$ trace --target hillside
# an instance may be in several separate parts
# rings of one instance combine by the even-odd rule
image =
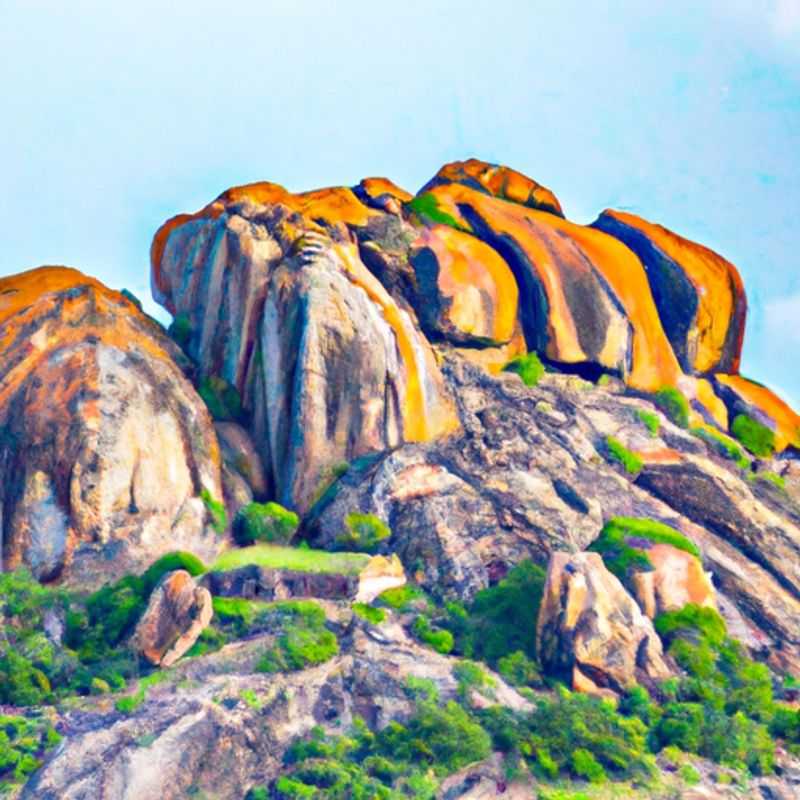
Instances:
[[[67,267],[48,267],[0,278],[0,513],[3,638],[0,642],[0,780],[8,796],[45,799],[302,798],[794,798],[800,789],[800,416],[768,388],[739,374],[748,307],[737,267],[712,250],[628,212],[606,210],[588,227],[569,222],[555,193],[518,171],[474,160],[445,165],[415,196],[383,178],[297,194],[266,181],[229,189],[198,212],[172,217],[155,233],[151,250],[152,295],[174,318],[168,330],[142,312],[140,301]]]

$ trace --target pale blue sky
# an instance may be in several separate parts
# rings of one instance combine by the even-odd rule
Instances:
[[[153,232],[168,215],[202,206],[229,185],[266,178],[298,190],[330,184],[353,184],[366,175],[385,175],[414,191],[445,161],[472,156],[510,164],[554,189],[572,219],[588,223],[605,207],[626,208],[713,247],[739,265],[751,304],[743,372],[772,386],[800,404],[800,0],[559,0],[476,0],[385,3],[374,0],[175,2],[167,12],[153,2],[0,0],[0,212],[4,225],[1,274],[44,263],[70,263],[116,287],[148,295],[148,251]]]

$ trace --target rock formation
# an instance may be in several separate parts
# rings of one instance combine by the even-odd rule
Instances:
[[[67,567],[77,583],[92,585],[114,576],[140,570],[163,552],[183,548],[211,558],[217,546],[215,534],[205,529],[205,510],[199,496],[204,488],[215,497],[222,497],[218,446],[209,415],[179,365],[186,362],[173,342],[128,299],[72,269],[47,267],[0,279],[0,520],[3,570],[27,565],[41,579],[58,578]]]
[[[635,683],[659,681],[669,676],[670,671],[663,658],[661,642],[651,623],[615,576],[606,569],[599,554],[591,553],[568,554],[556,553],[551,557],[537,627],[538,652],[541,663],[553,673],[567,677],[574,688],[582,691],[622,693]]]
[[[138,650],[151,664],[166,668],[171,666],[192,647],[213,616],[212,599],[208,589],[196,585],[194,578],[185,570],[176,570],[165,575],[154,589],[149,599],[148,606],[138,624],[133,637]]]

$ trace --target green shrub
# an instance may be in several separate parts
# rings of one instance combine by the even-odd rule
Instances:
[[[426,219],[435,224],[443,224],[461,230],[467,230],[464,226],[457,221],[453,216],[440,208],[437,197],[433,193],[427,192],[415,197],[406,204],[406,208],[424,219]]]
[[[572,771],[577,777],[585,779],[593,783],[601,783],[607,781],[607,775],[605,770],[590,751],[583,748],[578,748],[571,754],[571,767]]]
[[[143,595],[149,595],[164,575],[172,571],[183,570],[196,577],[204,574],[208,570],[201,560],[193,554],[185,551],[175,551],[161,557],[146,570],[141,577]]]
[[[626,448],[619,440],[609,435],[606,439],[607,453],[611,460],[620,464],[629,475],[636,476],[640,473],[644,465],[642,459],[635,453]]]
[[[685,429],[689,427],[689,405],[687,400],[683,394],[676,388],[672,387],[664,387],[656,392],[653,398],[654,402],[671,421],[678,426]]]
[[[225,506],[223,502],[214,498],[208,489],[202,488],[200,496],[205,506],[210,520],[210,524],[217,534],[224,534],[227,527],[227,514]]]
[[[185,314],[178,314],[173,320],[167,329],[167,333],[183,350],[187,349],[192,333],[191,322],[189,316]]]
[[[518,356],[513,359],[504,367],[504,371],[514,372],[519,375],[524,384],[529,387],[535,387],[544,375],[546,370],[537,353],[532,351],[526,354]]]
[[[198,387],[198,393],[205,403],[211,415],[215,420],[239,422],[243,420],[243,410],[240,396],[237,389],[219,376],[210,376],[203,379]]]
[[[405,584],[405,585],[386,590],[378,597],[377,602],[399,612],[407,612],[413,610],[427,609],[430,605],[430,601],[422,590],[411,584]]]
[[[729,460],[734,461],[741,469],[748,469],[751,463],[749,458],[738,444],[727,436],[706,425],[691,428],[691,433],[711,445],[720,455]]]
[[[677,611],[666,612],[659,615],[654,622],[656,630],[663,639],[670,642],[678,635],[682,633],[694,633],[699,637],[707,641],[710,645],[718,647],[724,642],[727,633],[725,623],[719,613],[713,608],[703,607],[693,604],[689,604]]]
[[[500,659],[519,651],[532,661],[536,656],[536,624],[546,576],[545,570],[526,559],[516,566],[494,586],[480,591],[476,595],[467,612],[452,603],[448,608],[448,627],[455,635],[457,652],[471,659],[483,661],[493,667],[497,666]]]
[[[781,704],[777,704],[774,711],[773,717],[770,723],[770,731],[773,735],[782,739],[786,742],[792,745],[800,745],[800,709]]]
[[[496,681],[486,673],[480,665],[472,661],[462,660],[454,667],[452,672],[458,683],[458,693],[463,701],[468,702],[473,691],[492,697]]]
[[[454,644],[454,639],[452,634],[449,630],[432,627],[429,618],[424,615],[418,615],[412,626],[412,630],[415,636],[422,642],[442,654],[446,654],[452,651]]]
[[[661,420],[658,415],[653,412],[643,409],[638,409],[636,412],[637,419],[643,423],[648,430],[652,438],[656,438],[659,433]]]
[[[762,471],[754,474],[754,479],[769,483],[781,490],[786,490],[786,483],[784,478],[776,473],[771,471]]]
[[[325,613],[319,605],[311,601],[290,601],[286,602],[270,604],[268,612],[271,616],[271,624],[280,631],[274,643],[263,652],[255,668],[261,672],[273,673],[298,670],[325,662],[336,655],[339,651],[338,641],[335,635],[325,627]]]
[[[695,785],[701,781],[701,774],[690,764],[684,764],[679,768],[678,773],[682,780],[689,785]]]
[[[374,607],[364,603],[354,603],[352,607],[354,613],[358,616],[374,625],[378,625],[386,620],[386,613],[383,609]]]
[[[0,794],[5,794],[6,790],[12,785],[24,782],[29,776],[39,768],[43,754],[57,745],[62,738],[45,719],[37,716],[22,716],[0,715]]]
[[[245,546],[260,542],[279,544],[287,544],[296,533],[299,523],[298,515],[275,502],[262,503],[252,502],[240,508],[237,514],[234,525],[235,538],[239,544]]]
[[[667,544],[699,558],[700,552],[696,545],[676,530],[660,522],[644,518],[614,517],[605,524],[599,536],[587,549],[601,554],[606,568],[630,588],[630,578],[635,571],[651,571],[653,567],[647,554],[647,543],[660,544]]]
[[[542,682],[540,671],[537,663],[522,651],[519,650],[498,659],[497,664],[497,671],[509,684],[520,687],[525,686],[540,686]]]
[[[371,514],[363,514],[354,512],[347,515],[345,519],[345,532],[337,537],[335,546],[339,549],[360,552],[373,553],[382,541],[387,540],[391,535],[391,531],[387,525],[377,517]]]
[[[761,458],[768,458],[772,456],[775,450],[775,435],[773,430],[746,414],[740,414],[734,418],[731,428],[731,433],[740,442],[754,455]]]

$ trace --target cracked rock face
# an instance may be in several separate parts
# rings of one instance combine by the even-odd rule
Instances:
[[[42,268],[0,280],[0,361],[5,366],[0,381],[0,519],[3,569],[28,566],[39,579],[69,578],[85,587],[146,567],[161,553],[181,547],[210,559],[216,550],[215,535],[205,529],[205,510],[198,496],[203,488],[221,497],[218,445],[208,413],[178,365],[179,351],[158,327],[124,297],[76,271],[64,268]]]
[[[537,648],[542,665],[553,674],[566,676],[576,690],[594,693],[608,691],[619,694],[635,683],[652,683],[670,677],[671,671],[664,661],[661,642],[651,622],[615,576],[606,569],[599,553],[555,553],[550,560],[537,626]]]

